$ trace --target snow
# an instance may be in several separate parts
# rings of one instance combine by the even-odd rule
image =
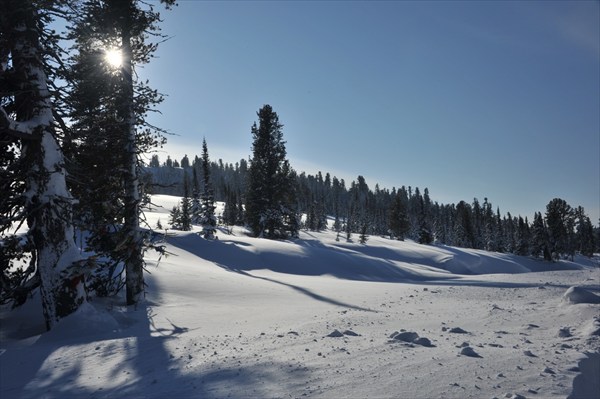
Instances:
[[[218,240],[204,240],[197,225],[191,233],[169,230],[166,245],[170,255],[159,262],[149,253],[146,300],[136,308],[124,306],[124,298],[94,299],[45,334],[38,296],[20,310],[0,309],[0,398],[26,398],[203,397],[302,397],[501,398],[533,397],[554,398],[599,396],[600,304],[563,299],[571,287],[578,287],[594,295],[600,291],[600,271],[597,260],[551,263],[516,256],[441,246],[428,246],[371,236],[365,246],[357,242],[335,241],[335,232],[301,232],[299,240],[273,241],[248,237],[241,228],[234,228],[232,236],[220,231]],[[164,226],[177,197],[153,196],[153,203],[163,205],[146,214],[152,227],[160,217]]]
[[[570,303],[575,304],[587,303],[596,304],[600,303],[600,296],[597,295],[582,287],[573,286],[566,291],[563,296],[563,300]]]

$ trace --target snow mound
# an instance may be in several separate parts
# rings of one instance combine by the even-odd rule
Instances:
[[[424,337],[420,337],[417,332],[404,331],[402,332],[395,332],[390,336],[393,340],[405,342],[414,344],[426,347],[434,347],[434,346],[429,339]]]
[[[465,356],[472,357],[481,358],[482,356],[477,353],[472,347],[468,346],[461,348],[460,354]]]
[[[393,336],[393,339],[401,341],[406,342],[412,343],[413,342],[420,337],[419,336],[416,332],[412,332],[406,331],[405,332],[401,332]]]
[[[80,338],[84,336],[102,335],[119,330],[119,325],[115,318],[106,311],[98,310],[88,302],[84,302],[76,312],[63,319],[50,331],[43,335],[43,340],[63,340],[67,339]]]
[[[454,327],[447,331],[451,333],[462,334],[470,334],[467,331],[459,327]]]
[[[326,336],[328,337],[332,337],[335,338],[342,337],[345,335],[337,329],[335,330]]]
[[[582,287],[576,286],[572,286],[567,290],[563,296],[563,301],[572,304],[583,304],[581,303],[595,304],[600,303],[600,296],[593,293]]]

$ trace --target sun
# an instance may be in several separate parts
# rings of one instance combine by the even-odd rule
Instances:
[[[110,66],[114,68],[118,68],[122,66],[123,59],[121,51],[117,48],[113,48],[105,50],[105,60],[108,64]]]

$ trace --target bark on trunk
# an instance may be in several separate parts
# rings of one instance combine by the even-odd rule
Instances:
[[[124,22],[122,32],[122,42],[123,66],[122,70],[124,82],[123,88],[124,92],[122,108],[124,120],[127,122],[125,127],[127,159],[125,178],[125,213],[124,228],[128,238],[126,269],[126,299],[128,305],[133,305],[138,303],[144,291],[143,269],[144,265],[142,247],[142,238],[139,225],[139,207],[140,201],[138,172],[137,167],[137,145],[136,140],[135,117],[133,105],[134,100],[133,93],[133,67],[130,28],[128,21],[128,15],[123,15]]]

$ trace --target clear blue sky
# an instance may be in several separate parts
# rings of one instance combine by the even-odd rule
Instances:
[[[167,97],[152,122],[176,134],[159,156],[163,162],[168,154],[175,158],[200,155],[202,137],[206,137],[211,158],[233,163],[251,155],[250,128],[261,105],[271,104],[285,126],[283,131],[291,164],[298,171],[331,173],[348,182],[363,174],[370,187],[428,186],[432,199],[445,203],[487,198],[502,211],[531,218],[534,211],[543,211],[553,197],[563,198],[573,206],[582,205],[596,225],[600,216],[600,4],[595,1],[523,1],[407,2],[317,1],[213,2],[179,0],[179,6],[164,13],[163,33],[173,37],[159,47],[156,60],[138,72]]]

